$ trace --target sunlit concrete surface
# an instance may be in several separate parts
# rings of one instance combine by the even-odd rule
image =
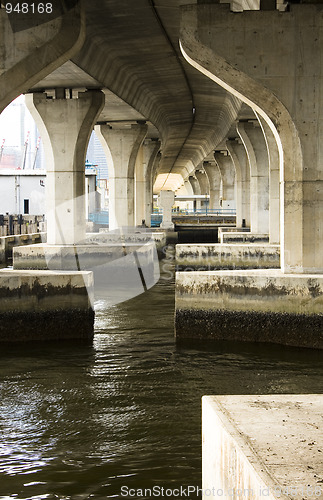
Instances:
[[[323,497],[323,473],[322,450],[323,432],[322,427],[323,395],[311,394],[304,395],[274,394],[272,395],[217,396],[204,396],[202,405],[203,461],[203,488],[205,492],[210,491],[210,498],[229,497],[235,499],[242,498],[259,500],[265,498],[273,500],[278,498],[304,500]]]

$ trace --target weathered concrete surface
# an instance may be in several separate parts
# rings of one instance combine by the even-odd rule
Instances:
[[[247,227],[218,227],[218,231],[219,239],[221,239],[221,235],[224,233],[231,232],[229,233],[236,232],[250,232],[250,228],[249,226]]]
[[[254,233],[242,231],[237,231],[230,233],[222,233],[220,239],[220,243],[228,244],[237,243],[258,243],[256,244],[265,243],[269,243],[269,233]]]
[[[96,126],[96,132],[101,142],[107,158],[112,157],[112,161],[109,167],[109,227],[114,230],[123,227],[133,227],[135,224],[135,167],[139,150],[146,136],[148,128],[146,124],[137,124],[129,126],[119,123],[112,126],[106,125]]]
[[[63,9],[63,5],[56,5],[52,2],[53,14],[35,12],[27,14],[13,13],[9,17],[4,8],[0,8],[0,44],[1,48],[0,79],[0,112],[14,99],[19,95],[27,91],[40,80],[59,67],[77,53],[84,43],[86,30],[83,10],[79,2],[75,2],[75,8]]]
[[[91,339],[93,335],[94,313],[92,308],[93,298],[93,276],[91,272],[16,271],[5,269],[0,271],[0,341],[16,341],[62,339],[74,338]]]
[[[99,90],[89,90],[85,92],[79,92],[77,98],[68,99],[62,98],[57,94],[55,99],[50,98],[44,93],[35,93],[26,95],[26,103],[40,131],[44,145],[46,157],[46,199],[47,241],[51,244],[73,244],[85,238],[86,231],[85,212],[85,162],[88,143],[96,120],[104,105],[105,95]]]
[[[302,347],[323,348],[323,275],[302,275],[284,274],[279,270],[260,270],[181,272],[176,272],[175,305],[175,326],[177,338],[192,338],[222,340],[235,340],[259,342],[267,342]]]
[[[153,286],[158,280],[160,275],[157,251],[155,243],[150,241],[146,242],[91,244],[58,246],[60,245],[33,245],[14,249],[13,260],[13,269],[37,269],[87,271],[93,271],[96,298],[104,298],[111,304],[122,302],[140,294]]]
[[[204,396],[202,402],[202,430],[203,434],[202,483],[203,490],[211,490],[210,498],[219,497],[264,499],[289,498],[304,500],[323,497],[323,482],[322,447],[323,433],[322,429],[323,395],[285,395],[235,396]]]
[[[26,234],[6,236],[0,237],[0,264],[7,262],[8,258],[12,256],[12,251],[13,247],[18,246],[29,245],[33,243],[46,242],[46,233],[29,233],[31,234]]]
[[[285,12],[274,11],[245,11],[239,14],[231,12],[228,5],[213,3],[209,4],[187,5],[182,7],[181,47],[186,60],[205,75],[231,92],[255,110],[266,122],[275,136],[279,150],[280,166],[281,221],[282,269],[287,273],[323,273],[321,217],[322,206],[321,131],[319,111],[322,107],[319,102],[323,96],[317,93],[318,77],[322,71],[322,63],[320,42],[322,29],[322,4],[293,5]]]
[[[176,264],[178,270],[197,270],[236,269],[256,269],[260,268],[271,269],[280,267],[280,249],[278,245],[254,244],[218,244],[182,244],[176,246]]]
[[[138,229],[133,232],[126,232],[122,234],[115,233],[113,232],[109,232],[109,229],[100,229],[98,233],[87,234],[87,241],[90,243],[114,243],[118,242],[123,241],[127,243],[141,243],[154,242],[156,246],[158,252],[161,251],[166,244],[166,231],[155,231]]]
[[[113,262],[116,265],[121,264],[120,259],[131,253],[136,252],[149,255],[153,254],[155,245],[149,239],[148,243],[142,242],[107,243],[97,244],[59,245],[39,244],[13,248],[13,266],[15,270],[21,269],[38,270],[44,269],[59,270],[87,270]]]

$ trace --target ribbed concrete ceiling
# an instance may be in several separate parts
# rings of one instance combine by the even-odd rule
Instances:
[[[228,131],[240,108],[240,102],[228,94],[221,88],[188,65],[181,55],[178,44],[180,15],[179,5],[184,0],[122,0],[93,0],[85,2],[87,35],[83,48],[71,61],[75,64],[68,63],[51,75],[37,86],[39,88],[58,85],[74,87],[97,87],[109,90],[111,99],[107,98],[107,105],[99,120],[112,122],[119,119],[147,119],[157,128],[150,127],[150,132],[154,137],[158,132],[162,143],[162,157],[159,168],[160,173],[181,173],[185,178],[224,137]],[[129,105],[119,103],[113,107],[113,93]]]

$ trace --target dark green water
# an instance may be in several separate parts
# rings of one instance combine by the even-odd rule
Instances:
[[[130,301],[109,308],[102,302],[97,304],[96,334],[93,345],[45,344],[2,347],[0,357],[0,499],[59,499],[154,498],[147,496],[121,496],[121,487],[136,488],[162,487],[167,488],[200,484],[201,475],[200,446],[200,402],[202,394],[322,393],[323,367],[323,353],[309,350],[239,344],[175,346],[173,335],[174,288],[168,271],[152,290]]]

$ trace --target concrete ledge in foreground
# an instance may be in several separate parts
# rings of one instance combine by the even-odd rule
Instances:
[[[202,486],[207,498],[234,498],[259,500],[264,499],[323,499],[323,432],[322,427],[323,395],[289,395],[236,396],[204,396],[202,403],[202,428],[203,438],[202,461]]]
[[[175,295],[175,332],[178,339],[185,338],[263,342],[269,342],[293,346],[323,349],[323,275],[284,274],[279,270],[263,270],[182,272],[176,272]]]
[[[68,339],[89,339],[93,338],[94,313],[92,308],[93,298],[93,276],[91,272],[26,271],[15,271],[6,269],[0,271],[0,342],[9,342],[33,340]]]
[[[176,247],[176,263],[177,269],[182,271],[228,269],[256,269],[260,268],[271,269],[280,267],[280,249],[279,245],[259,244],[178,244]]]

